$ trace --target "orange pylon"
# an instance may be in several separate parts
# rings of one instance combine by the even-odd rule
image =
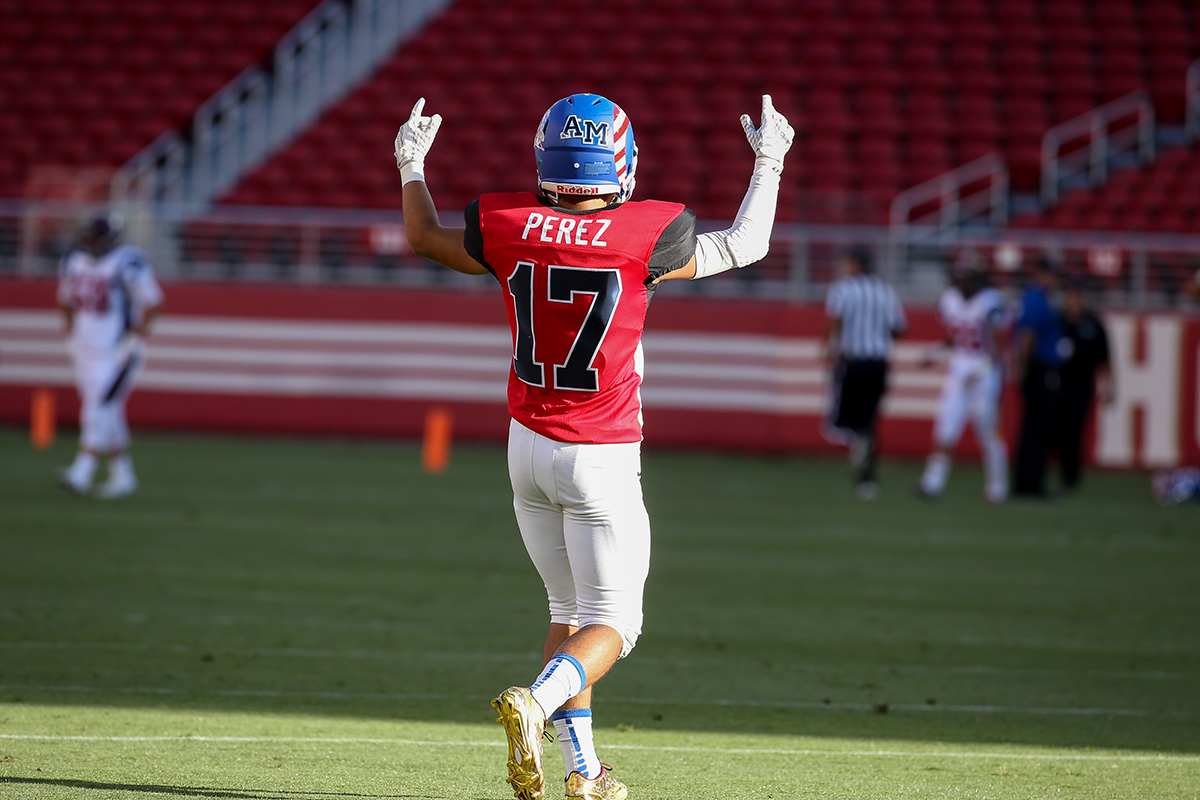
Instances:
[[[54,443],[56,427],[55,395],[51,389],[40,388],[33,391],[31,401],[30,432],[31,443],[35,449],[42,450],[49,449]]]
[[[422,465],[425,471],[434,474],[441,473],[448,467],[452,437],[453,417],[450,411],[444,407],[436,406],[428,410],[426,415],[422,456]]]

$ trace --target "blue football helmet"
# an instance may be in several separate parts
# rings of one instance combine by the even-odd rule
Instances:
[[[540,190],[555,203],[560,195],[582,196],[616,194],[616,202],[626,201],[633,192],[637,160],[637,151],[632,127],[624,111],[613,102],[599,95],[584,93],[569,96],[555,103],[546,111],[535,134],[534,145]]]

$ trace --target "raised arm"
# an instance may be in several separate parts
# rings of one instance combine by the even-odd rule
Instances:
[[[403,185],[403,211],[406,237],[414,253],[439,263],[453,270],[468,274],[486,274],[486,268],[467,253],[463,242],[464,228],[443,226],[425,181],[424,161],[442,121],[440,115],[422,116],[425,98],[420,98],[415,105],[408,121],[401,126],[395,140],[395,154]]]
[[[701,234],[697,238],[696,258],[693,263],[666,275],[662,279],[701,278],[748,265],[762,259],[767,253],[776,210],[777,198],[784,158],[793,141],[794,131],[784,116],[774,109],[770,95],[763,95],[761,123],[757,129],[748,115],[742,115],[740,121],[748,141],[756,156],[749,187],[732,226],[725,230]]]

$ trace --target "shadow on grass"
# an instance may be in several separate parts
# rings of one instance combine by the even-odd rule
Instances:
[[[266,790],[238,790],[207,787],[177,786],[168,785],[113,783],[74,779],[31,778],[0,776],[0,785],[71,789],[99,792],[128,792],[153,796],[176,797],[216,798],[227,800],[289,800],[293,798],[365,798],[369,800],[451,800],[451,795],[370,794],[347,792],[330,792]],[[455,796],[454,800],[464,800]]]
[[[765,706],[607,698],[601,694],[596,697],[596,725],[609,743],[619,744],[627,734],[689,733],[822,738],[871,742],[936,742],[945,744],[1133,750],[1155,753],[1200,753],[1200,726],[1196,715],[1184,712],[1108,712],[1103,709],[1022,709],[916,706],[881,703],[866,705],[843,703]],[[325,697],[269,702],[262,698],[175,696],[99,695],[93,703],[55,693],[41,701],[48,704],[98,708],[193,711],[201,713],[266,714],[285,718],[298,715],[368,721],[479,725],[491,728],[496,718],[485,696],[443,697],[416,700],[389,700],[339,699],[338,693],[324,693]],[[495,725],[495,744],[503,743],[502,729]],[[23,698],[22,703],[39,704]]]

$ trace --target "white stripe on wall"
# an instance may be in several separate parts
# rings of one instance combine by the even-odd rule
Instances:
[[[147,349],[147,363],[138,386],[169,392],[296,396],[384,397],[504,403],[511,351],[508,328],[497,326],[275,320],[167,315],[157,322]],[[648,370],[641,394],[647,407],[819,416],[826,408],[829,374],[818,339],[738,334],[648,332],[643,340]],[[73,376],[57,312],[0,309],[0,385],[73,386]],[[882,412],[893,417],[925,419],[934,416],[944,370],[923,370],[917,365],[929,344],[901,343],[895,348],[890,390]]]

